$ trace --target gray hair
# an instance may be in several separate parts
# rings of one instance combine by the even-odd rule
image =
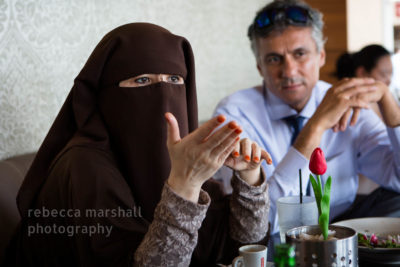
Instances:
[[[258,55],[258,51],[257,42],[258,38],[266,38],[272,32],[282,32],[290,26],[304,27],[308,27],[312,29],[312,37],[316,44],[319,53],[323,48],[326,40],[324,38],[323,33],[323,29],[324,23],[322,19],[323,16],[322,13],[300,0],[276,0],[264,7],[258,11],[253,22],[248,29],[248,36],[250,40],[251,44],[251,48],[257,59]],[[283,9],[294,6],[295,7],[300,7],[306,10],[310,18],[307,23],[303,25],[299,25],[294,23],[289,20],[284,16],[276,16],[272,24],[268,26],[263,29],[257,29],[255,23],[256,18],[261,14],[270,10],[275,9]]]

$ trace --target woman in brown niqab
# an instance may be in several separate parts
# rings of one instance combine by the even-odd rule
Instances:
[[[247,139],[239,142],[240,126],[233,122],[221,126],[224,116],[213,118],[197,129],[197,107],[193,55],[189,41],[156,25],[144,23],[132,23],[114,29],[102,39],[75,80],[74,85],[54,123],[40,148],[19,192],[17,200],[22,220],[8,253],[10,264],[18,266],[133,266],[205,266],[219,262],[230,262],[241,243],[256,242],[265,239],[267,230],[268,198],[265,177],[260,171],[260,163],[263,158],[270,162],[269,154]],[[232,178],[233,196],[226,196],[217,182],[210,178],[224,163],[239,172]]]

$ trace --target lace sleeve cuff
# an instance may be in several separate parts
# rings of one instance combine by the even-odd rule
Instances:
[[[166,183],[162,192],[161,199],[155,210],[153,222],[151,224],[148,231],[139,247],[135,253],[135,266],[189,266],[193,251],[197,243],[198,235],[198,231],[206,215],[207,210],[210,204],[210,197],[205,191],[201,190],[198,204],[184,199],[176,194]]]
[[[230,234],[232,238],[242,243],[251,243],[256,242],[264,238],[268,231],[268,221],[269,207],[268,188],[265,174],[262,170],[261,175],[264,182],[258,186],[251,186],[239,177],[238,173],[235,172],[232,181],[233,192],[232,194],[230,206],[231,211],[230,218]]]

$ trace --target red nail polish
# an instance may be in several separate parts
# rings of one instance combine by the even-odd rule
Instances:
[[[236,123],[232,121],[232,122],[229,123],[228,126],[230,129],[236,129],[237,128],[237,124]]]
[[[240,139],[239,135],[238,137],[235,138],[235,141],[239,141]]]
[[[243,158],[245,158],[245,160],[249,162],[250,160],[250,156],[247,155]]]
[[[235,151],[233,154],[234,157],[239,157],[239,152]]]
[[[240,134],[242,131],[243,130],[239,128],[235,130],[235,133]]]
[[[259,162],[259,157],[255,157],[252,159],[256,162]]]
[[[267,163],[270,164],[272,164],[272,160],[271,159],[267,159]]]
[[[224,115],[220,115],[217,117],[217,121],[220,123],[224,122],[226,119]]]

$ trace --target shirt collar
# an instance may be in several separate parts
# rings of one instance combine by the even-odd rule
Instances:
[[[285,103],[278,97],[272,93],[264,86],[263,90],[266,106],[270,116],[274,120],[279,120],[286,117],[294,115],[298,115],[302,116],[308,119],[313,115],[317,107],[317,103],[315,93],[316,90],[318,90],[317,85],[313,89],[309,100],[306,104],[302,111],[298,114],[297,111],[292,108]]]

